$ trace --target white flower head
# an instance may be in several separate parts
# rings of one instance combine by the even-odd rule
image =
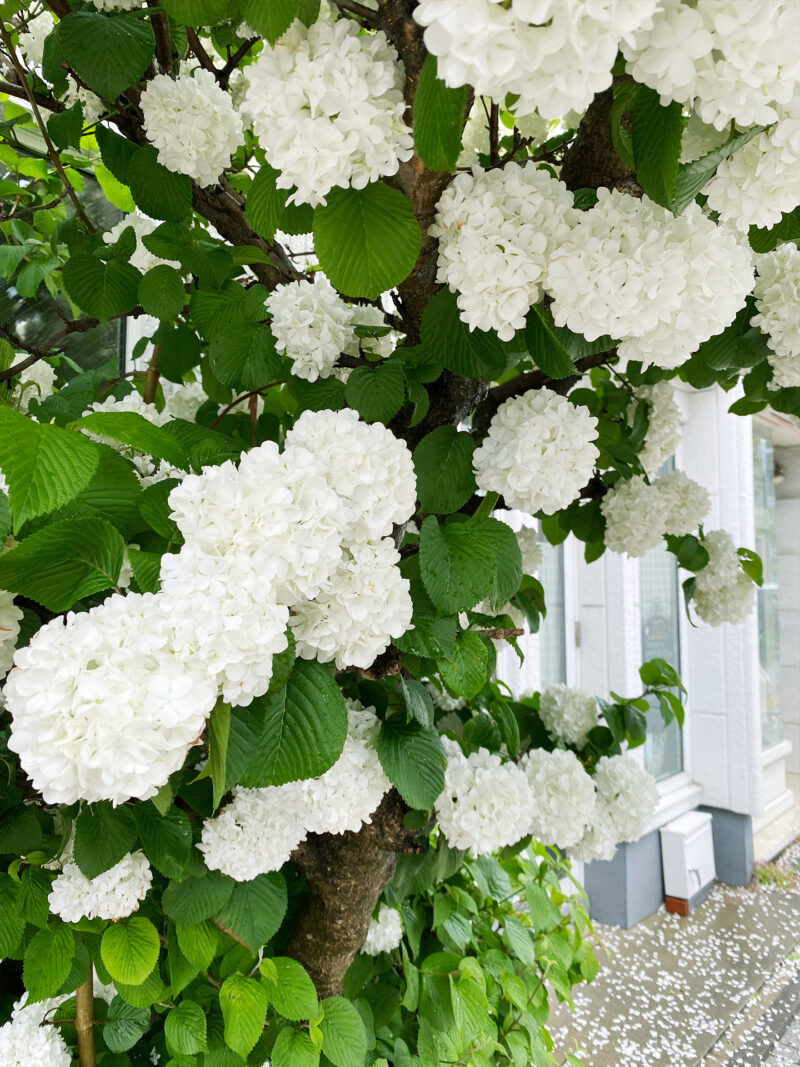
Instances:
[[[741,569],[739,558],[732,537],[725,530],[712,530],[705,533],[702,542],[709,555],[709,561],[703,569],[697,572],[694,605],[700,618],[711,626],[718,626],[725,622],[736,624],[743,622],[755,606],[755,585]]]
[[[91,879],[87,878],[75,862],[65,863],[62,871],[52,884],[48,900],[51,913],[58,915],[66,922],[76,922],[83,918],[96,918],[116,920],[131,914],[136,911],[149,890],[152,882],[152,874],[149,862],[141,850],[127,855],[110,869]]]
[[[655,480],[653,484],[656,491],[660,494],[665,505],[664,529],[667,534],[681,536],[694,532],[707,516],[710,510],[711,502],[708,491],[683,472],[677,469],[668,472]]]
[[[14,593],[0,589],[0,678],[4,677],[11,668],[20,629],[19,624],[23,616],[23,612],[14,602]]]
[[[381,904],[377,917],[372,918],[368,929],[366,939],[361,952],[374,956],[378,955],[383,952],[390,952],[399,947],[403,936],[403,927],[402,918],[399,911],[395,908],[385,904]]]
[[[598,805],[597,822],[601,824],[607,821],[614,828],[618,841],[633,841],[640,837],[656,809],[659,797],[654,778],[630,757],[620,755],[600,758],[595,770],[594,777]]]
[[[473,463],[478,487],[487,492],[498,492],[503,496],[506,506],[532,513],[539,511],[552,514],[571,503],[591,478],[599,451],[593,443],[598,433],[598,420],[580,405],[573,405],[565,398],[543,387],[505,401],[495,414],[484,442],[473,454]]]
[[[641,475],[628,479],[620,479],[602,498],[600,506],[606,525],[604,540],[609,551],[626,554],[632,557],[641,557],[660,543],[665,532],[669,502],[666,496],[659,493],[655,485],[648,484]]]
[[[177,270],[181,270],[181,264],[176,261],[170,261],[164,260],[149,251],[143,242],[142,238],[151,234],[161,223],[148,217],[138,210],[126,215],[112,227],[103,234],[103,240],[108,245],[114,244],[120,237],[125,229],[129,227],[133,228],[136,240],[136,247],[130,259],[130,264],[143,273],[158,265],[165,263]]]
[[[0,1027],[0,1062],[6,1067],[64,1067],[70,1067],[72,1060],[71,1054],[60,1031],[60,1027],[46,1024],[45,1017],[51,1015],[54,1008],[58,1007],[64,997],[27,1004],[28,993],[15,1003],[10,1020]]]
[[[674,388],[667,380],[651,386],[640,386],[635,392],[636,399],[647,402],[648,425],[643,447],[638,455],[646,474],[653,477],[665,461],[673,455],[679,444],[682,436],[681,428],[684,420],[681,410],[676,401]],[[631,418],[636,404],[631,402]]]
[[[520,765],[527,777],[532,796],[532,806],[530,816],[530,832],[541,842],[567,848],[577,843],[594,820],[596,813],[595,789],[592,779],[573,752],[559,749],[549,752],[542,749],[533,749],[524,756]]]
[[[271,327],[278,351],[284,353],[292,362],[292,370],[295,375],[312,382],[330,376],[337,360],[353,337],[351,326],[351,311],[326,278],[322,277],[313,282],[305,280],[277,286],[266,299],[266,307],[272,317]]]
[[[554,741],[562,740],[567,744],[580,748],[585,744],[588,734],[598,723],[598,706],[594,697],[580,689],[557,682],[541,692],[539,716],[549,735]]]
[[[147,139],[158,149],[158,161],[170,171],[187,175],[203,186],[214,184],[223,170],[230,165],[232,155],[243,142],[243,125],[230,97],[218,84],[210,71],[199,69],[192,75],[180,75],[175,79],[166,74],[158,75],[148,82],[140,101]]]
[[[19,47],[29,68],[41,68],[45,41],[54,28],[55,21],[51,13],[45,10],[27,21],[27,30],[19,33]]]
[[[31,366],[24,369],[13,379],[13,391],[11,397],[11,403],[23,414],[28,414],[31,399],[41,402],[54,392],[55,384],[55,369],[46,359],[40,359]]]
[[[768,358],[773,370],[775,383],[781,387],[800,387],[800,253],[796,243],[788,242],[777,247],[774,251],[759,256],[757,262],[757,276],[755,290],[757,313],[751,320],[751,324],[760,328],[767,336],[770,353]]]

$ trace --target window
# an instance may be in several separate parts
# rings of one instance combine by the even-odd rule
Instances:
[[[764,424],[754,420],[753,427],[754,508],[756,542],[755,548],[763,563],[763,584],[757,592],[759,643],[759,663],[762,741],[762,748],[770,748],[782,740],[782,717],[780,703],[780,677],[777,554],[775,523],[774,448],[770,428]]]
[[[567,680],[565,592],[564,569],[564,544],[555,546],[541,540],[543,559],[539,574],[544,591],[547,614],[541,625],[539,632],[540,682],[542,688]]]
[[[677,562],[663,543],[647,553],[639,562],[641,635],[642,659],[663,658],[680,672],[680,595]],[[681,730],[674,719],[666,725],[656,701],[652,701],[648,717],[647,737],[644,748],[645,765],[658,782],[681,772],[684,766]]]

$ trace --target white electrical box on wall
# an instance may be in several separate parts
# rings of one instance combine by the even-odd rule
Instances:
[[[716,876],[712,832],[712,814],[707,812],[691,811],[677,818],[660,829],[662,859],[667,910],[683,914],[689,914],[690,903],[696,903],[710,887]]]

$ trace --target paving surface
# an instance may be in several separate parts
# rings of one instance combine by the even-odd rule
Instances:
[[[601,970],[592,985],[576,989],[574,1012],[558,1009],[551,1018],[551,1028],[559,1055],[578,1051],[587,1067],[752,1067],[800,1067],[800,952],[795,951],[800,944],[800,845],[794,844],[777,864],[761,870],[761,883],[748,890],[718,886],[688,919],[667,914],[663,909],[629,931],[595,924]]]

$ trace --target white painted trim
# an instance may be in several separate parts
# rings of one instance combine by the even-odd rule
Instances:
[[[687,774],[682,773],[660,782],[657,786],[660,795],[660,799],[654,815],[645,827],[644,834],[648,833],[664,825],[673,819],[695,808],[702,802],[703,790],[701,785],[691,780]]]
[[[792,743],[788,739],[784,739],[775,745],[767,749],[762,750],[761,757],[762,767],[765,767],[780,760],[784,759],[790,755],[792,751]]]

